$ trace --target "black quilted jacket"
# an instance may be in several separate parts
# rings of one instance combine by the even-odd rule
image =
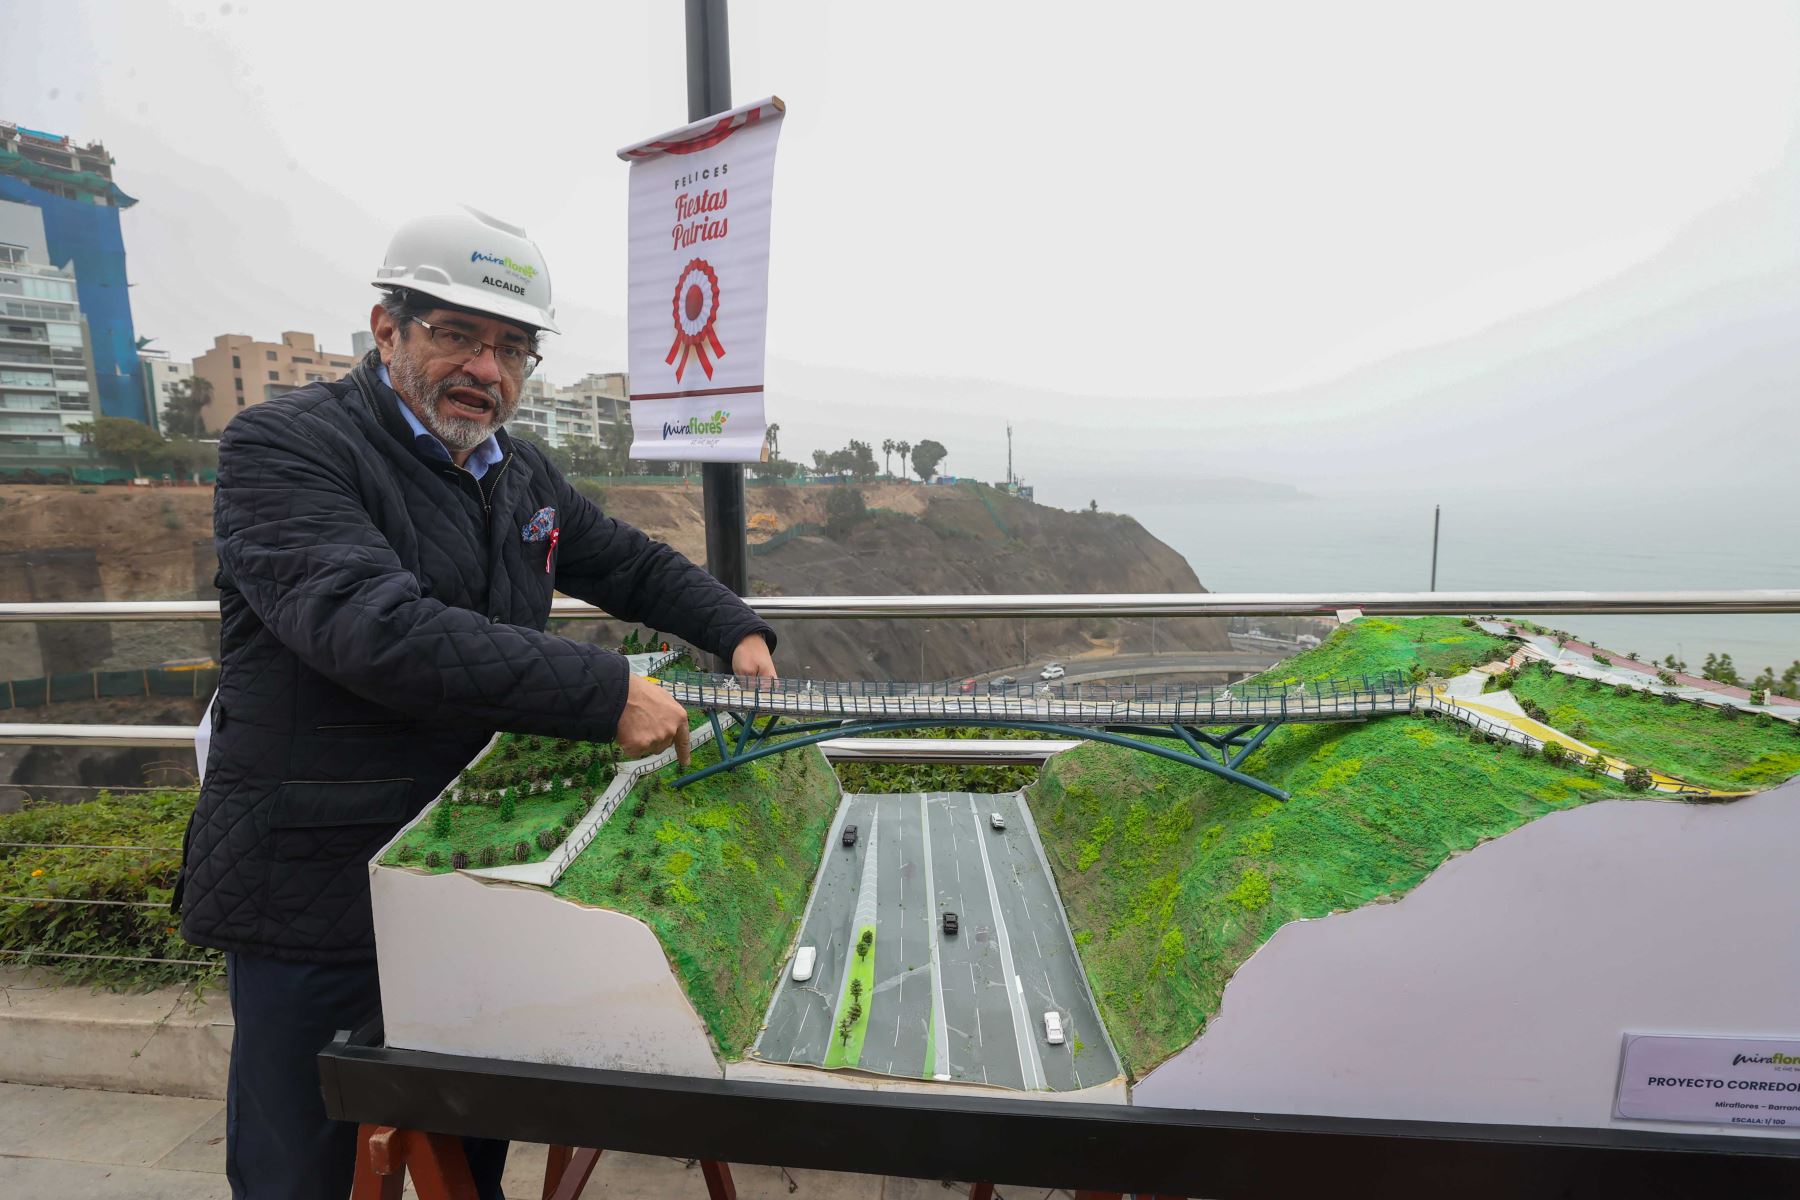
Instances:
[[[611,740],[627,691],[627,664],[619,654],[544,633],[553,588],[721,655],[752,632],[774,633],[730,591],[673,549],[600,512],[528,444],[500,435],[505,457],[478,483],[464,471],[418,454],[372,356],[339,382],[309,386],[239,413],[222,435],[214,534],[220,563],[222,669],[203,789],[188,831],[178,897],[184,937],[197,944],[293,960],[354,962],[374,955],[368,867],[372,855],[452,779],[496,729],[596,740]]]

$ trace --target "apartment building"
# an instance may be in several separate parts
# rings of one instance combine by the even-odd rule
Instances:
[[[231,334],[216,336],[214,347],[193,361],[194,374],[211,384],[211,399],[202,414],[208,431],[216,434],[241,409],[273,398],[311,382],[335,380],[347,373],[357,361],[351,354],[322,351],[311,333],[289,331],[282,334],[280,342],[259,342],[247,335]]]

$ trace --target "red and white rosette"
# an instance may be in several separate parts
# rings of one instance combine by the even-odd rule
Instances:
[[[709,347],[712,357],[724,357],[725,351],[716,334],[715,326],[720,300],[720,290],[716,273],[710,264],[699,258],[694,258],[685,266],[677,279],[672,306],[675,337],[665,361],[675,366],[675,380],[680,383],[690,356],[697,359],[708,380],[713,376],[713,366],[708,354]]]

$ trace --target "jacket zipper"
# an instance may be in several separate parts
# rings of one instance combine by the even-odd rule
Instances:
[[[506,471],[510,466],[514,456],[509,453],[503,460],[495,477],[492,487],[483,493],[483,499],[484,515],[491,516],[491,500],[497,493]]]

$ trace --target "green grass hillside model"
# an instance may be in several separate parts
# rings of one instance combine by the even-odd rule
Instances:
[[[689,996],[724,1055],[736,1059],[752,1041],[769,1002],[787,948],[806,902],[841,791],[817,747],[766,758],[678,790],[668,786],[679,770],[671,767],[641,781],[554,886],[558,896],[639,916],[656,932]],[[711,743],[694,752],[694,768],[718,761]]]
[[[1214,1013],[1230,976],[1279,926],[1406,893],[1451,856],[1550,812],[1598,799],[1634,795],[1617,781],[1550,763],[1534,752],[1472,740],[1465,725],[1420,715],[1351,724],[1280,728],[1245,767],[1293,794],[1285,805],[1179,764],[1105,745],[1089,745],[1054,759],[1031,794],[1032,807],[1102,1014],[1129,1069],[1137,1076],[1194,1040]],[[1778,747],[1800,750],[1792,728],[1757,728],[1698,708],[1666,706],[1574,685],[1556,701],[1584,714],[1597,743],[1619,723],[1619,749],[1646,765],[1689,778],[1714,770],[1760,771],[1764,787],[1799,769]],[[1450,619],[1355,621],[1317,648],[1281,665],[1264,678],[1299,681],[1422,666],[1439,675],[1502,656],[1506,644]],[[1620,704],[1648,730],[1639,746],[1633,724],[1612,714]],[[1715,748],[1753,735],[1755,741],[1719,760]],[[1676,721],[1691,732],[1680,738],[1663,736],[1661,720]]]

